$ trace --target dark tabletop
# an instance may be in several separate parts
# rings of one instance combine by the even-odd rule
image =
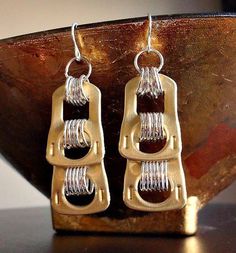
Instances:
[[[200,212],[199,221],[199,231],[195,236],[185,237],[177,236],[151,235],[130,235],[86,234],[55,234],[51,226],[50,208],[40,208],[22,209],[6,210],[0,211],[0,252],[5,253],[24,252],[24,253],[64,252],[68,253],[73,252],[114,252],[130,252],[164,253],[168,252],[173,253],[206,253],[210,252],[215,253],[227,253],[236,252],[236,206],[230,205],[209,205]]]

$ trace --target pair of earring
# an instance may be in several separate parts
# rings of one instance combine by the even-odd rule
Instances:
[[[152,20],[149,14],[149,22],[147,42],[147,47],[138,53],[134,60],[134,66],[141,76],[131,79],[127,84],[125,90],[125,100],[124,115],[121,128],[119,146],[120,153],[127,161],[124,183],[123,200],[128,207],[142,211],[163,211],[181,208],[186,204],[186,189],[181,157],[181,135],[177,112],[177,89],[176,84],[171,78],[159,73],[164,63],[164,59],[160,52],[151,47],[151,38]],[[78,25],[76,23],[72,25],[71,33],[75,51],[75,57],[70,60],[65,68],[66,83],[54,92],[52,100],[52,119],[48,139],[46,159],[54,166],[53,172],[51,201],[53,211],[62,214],[73,215],[94,213],[103,211],[109,206],[110,200],[109,188],[103,160],[105,153],[103,133],[101,121],[101,94],[99,89],[88,81],[93,67],[89,61],[81,55],[75,39],[75,29]],[[158,99],[160,95],[164,95],[164,112],[149,112],[137,113],[137,96],[147,96],[154,100]],[[63,100],[75,106],[82,106],[89,102],[89,115],[88,119],[63,120]],[[155,191],[170,191],[170,195],[163,203],[152,203],[145,200],[139,195],[139,190],[148,192]],[[152,52],[160,58],[160,67],[151,67],[139,68],[138,61],[139,55]],[[88,74],[76,78],[69,75],[69,67],[73,61],[88,63]],[[166,139],[166,143],[162,150],[155,153],[145,153],[140,150],[140,142],[155,142]],[[65,157],[65,150],[89,147],[89,153],[80,159],[73,160]],[[93,199],[89,204],[80,206],[72,204],[68,200],[69,196],[79,197],[93,194]]]

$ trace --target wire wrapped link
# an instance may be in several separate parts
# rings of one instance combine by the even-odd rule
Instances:
[[[150,67],[152,68],[146,67],[145,68],[141,68],[141,79],[139,83],[139,87],[137,91],[137,95],[141,96],[146,95],[152,98],[156,99],[161,95],[163,94],[163,91],[161,83],[159,76],[158,69],[155,67]]]
[[[141,164],[141,178],[139,183],[139,187],[141,191],[168,191],[169,186],[168,175],[168,165],[166,160],[164,160],[159,162],[157,161],[142,161]]]
[[[67,76],[66,80],[65,93],[65,98],[66,102],[70,103],[76,106],[81,106],[85,104],[86,104],[89,100],[85,93],[84,94],[83,85],[84,81],[87,80],[86,76],[84,75],[82,75],[78,78],[73,77],[71,76]]]
[[[86,121],[86,119],[79,119],[75,120],[66,120],[64,125],[63,144],[64,148],[67,149],[76,148],[80,147],[83,148],[89,146],[89,144],[86,139],[84,129],[84,125]]]
[[[65,194],[66,196],[77,195],[75,196],[82,195],[90,195],[93,193],[94,189],[94,183],[88,178],[87,173],[87,167],[85,166],[81,167],[74,167],[68,168],[67,167],[64,182],[64,186]]]
[[[152,113],[140,113],[141,128],[140,135],[140,141],[152,141],[163,140],[164,138],[163,124],[162,113],[156,112]]]

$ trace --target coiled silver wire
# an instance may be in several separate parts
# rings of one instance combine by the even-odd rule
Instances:
[[[141,79],[139,83],[139,87],[137,91],[137,95],[141,96],[146,95],[152,98],[158,99],[159,95],[162,95],[163,93],[162,85],[159,77],[158,68],[154,67],[148,68],[150,67],[144,67],[146,68],[141,68]]]
[[[84,125],[86,121],[86,119],[77,119],[75,120],[66,120],[64,125],[63,144],[64,148],[67,149],[76,148],[80,147],[83,148],[89,146],[89,144],[86,139],[85,136],[84,129]]]
[[[168,175],[168,165],[166,160],[162,160],[164,161],[142,161],[141,166],[141,178],[139,183],[139,187],[141,191],[168,191],[169,186]]]
[[[140,133],[140,141],[152,141],[163,140],[164,138],[163,121],[162,117],[162,113],[156,112],[152,112],[154,113],[140,113],[141,130]]]
[[[67,76],[66,80],[65,93],[65,98],[66,102],[70,103],[76,106],[81,106],[85,104],[85,103],[89,101],[89,99],[84,92],[83,85],[84,81],[87,80],[86,76],[84,75],[82,75],[78,78],[76,78],[71,76]]]
[[[67,168],[64,182],[64,186],[65,194],[66,196],[77,195],[90,195],[93,193],[94,189],[94,183],[88,178],[87,173],[87,167],[85,166],[81,167],[75,167]]]

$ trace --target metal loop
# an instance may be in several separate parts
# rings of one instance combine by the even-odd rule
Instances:
[[[79,119],[75,120],[67,120],[65,121],[63,137],[63,146],[65,149],[78,148],[82,148],[87,147],[90,145],[87,141],[85,135],[84,126],[86,122],[86,120],[84,119]]]
[[[165,138],[164,133],[163,125],[163,121],[162,117],[163,117],[162,113],[156,112],[158,113],[140,113],[140,125],[141,123],[140,132],[140,142],[146,141],[151,142],[159,140],[163,140]]]
[[[85,62],[86,64],[87,62],[88,67],[88,71],[87,75],[85,75],[87,80],[88,80],[91,74],[92,70],[92,66],[90,62],[85,57],[81,57],[80,60],[81,61]],[[65,70],[65,76],[66,78],[69,77],[69,68],[71,64],[75,61],[79,62],[78,61],[76,58],[76,57],[72,58],[67,64]]]
[[[146,48],[141,51],[135,56],[134,61],[134,65],[137,71],[141,74],[141,70],[138,64],[138,60],[141,54],[146,53],[144,52],[150,53],[151,53],[151,52],[156,54],[159,58],[160,59],[160,63],[158,67],[156,67],[157,72],[159,72],[162,68],[164,64],[164,59],[162,55],[158,50],[151,48],[146,47]]]
[[[64,185],[65,195],[67,196],[71,196],[77,195],[75,196],[84,195],[90,195],[93,193],[95,186],[94,184],[87,175],[87,166],[82,166],[84,167],[70,167],[66,169],[66,172],[64,180]]]
[[[66,102],[70,103],[76,106],[81,106],[85,104],[89,101],[89,97],[85,94],[83,86],[84,85],[84,81],[86,81],[86,76],[84,75],[82,75],[78,78],[74,78],[76,77],[69,76],[66,78],[65,93],[65,98]]]
[[[144,67],[146,68],[141,68],[141,76],[138,89],[137,91],[137,95],[141,96],[146,95],[152,98],[156,99],[161,95],[163,94],[162,84],[160,79],[159,74],[156,68],[154,67],[148,68],[150,67]]]
[[[167,160],[162,160],[164,161],[142,161],[141,166],[141,178],[139,182],[139,187],[140,191],[160,191],[158,192],[164,191],[168,191],[169,187],[168,172],[168,164]]]

